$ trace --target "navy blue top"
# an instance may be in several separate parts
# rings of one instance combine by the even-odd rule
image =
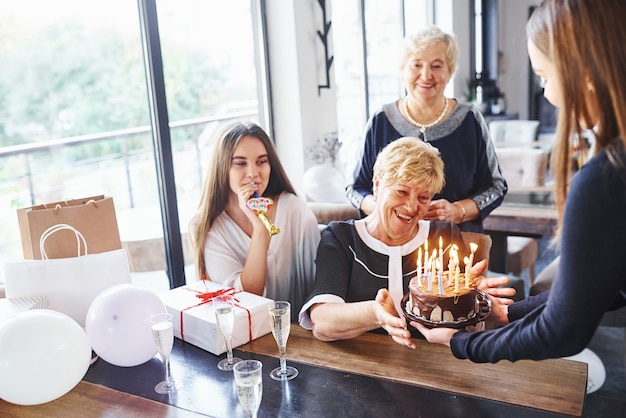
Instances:
[[[368,123],[361,150],[360,162],[355,169],[354,183],[346,188],[346,196],[356,208],[360,208],[362,199],[368,194],[372,194],[373,182],[373,167],[378,154],[386,145],[395,140],[405,136],[421,138],[438,149],[444,162],[446,183],[441,193],[435,195],[433,199],[444,199],[453,202],[467,198],[474,200],[480,210],[479,218],[459,225],[462,231],[483,232],[482,221],[494,209],[500,205],[508,189],[499,167],[497,157],[483,116],[475,106],[459,102],[449,117],[439,124],[422,132],[403,118],[395,102],[385,105],[371,117]]]
[[[462,359],[467,358],[475,362],[496,362],[503,359],[511,360],[556,358],[577,354],[588,345],[605,311],[626,305],[626,271],[623,264],[626,259],[626,167],[618,169],[609,162],[606,152],[602,151],[583,166],[573,179],[564,212],[561,243],[559,268],[550,291],[524,300],[509,306],[509,325],[490,331],[475,333],[461,331],[455,334],[451,341],[451,349],[455,356]],[[622,164],[626,162],[626,153],[619,145]]]

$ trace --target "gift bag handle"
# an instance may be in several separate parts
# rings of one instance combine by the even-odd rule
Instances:
[[[77,229],[70,225],[66,224],[57,224],[50,227],[42,233],[40,240],[40,251],[43,259],[49,259],[45,250],[45,242],[48,237],[58,231],[63,230],[69,230],[73,231],[76,237],[77,245],[77,256],[81,257],[81,240],[85,250],[84,255],[88,254],[87,244],[85,239],[83,235]]]

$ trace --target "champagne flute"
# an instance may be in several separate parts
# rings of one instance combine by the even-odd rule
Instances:
[[[232,346],[232,336],[235,318],[234,311],[234,298],[229,295],[217,296],[213,301],[213,306],[215,310],[216,321],[221,332],[224,338],[227,350],[227,358],[221,360],[217,365],[218,369],[225,371],[232,371],[234,365],[242,360],[236,357],[233,357]]]
[[[271,371],[270,376],[275,380],[290,380],[296,377],[299,373],[297,369],[291,366],[286,366],[286,346],[290,331],[291,320],[290,303],[286,301],[276,301],[269,307],[270,322],[273,335],[278,345],[280,356],[280,366]]]
[[[165,375],[165,380],[158,383],[154,388],[157,393],[162,394],[168,394],[176,391],[179,387],[171,375],[170,368],[170,355],[173,347],[174,337],[172,319],[172,314],[168,313],[158,313],[150,316],[151,327],[153,339],[163,363]]]
[[[262,397],[262,363],[257,360],[244,360],[236,364],[233,368],[238,398],[241,405],[247,418],[256,418]]]

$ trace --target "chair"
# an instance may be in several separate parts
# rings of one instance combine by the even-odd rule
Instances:
[[[477,243],[478,247],[475,254],[475,260],[480,261],[484,259],[489,260],[489,256],[492,243],[491,235],[479,233],[462,231],[461,234],[464,242],[468,244],[471,242]],[[509,276],[510,282],[508,286],[516,289],[516,294],[513,298],[513,300],[518,301],[524,298],[525,294],[525,286],[523,281],[518,277]],[[491,277],[503,276],[502,274],[489,271],[488,270],[484,276]]]
[[[544,186],[545,182],[548,163],[548,152],[542,149],[518,147],[497,147],[496,151],[501,171],[509,186],[510,187],[525,187]],[[517,276],[521,276],[522,271],[528,269],[530,286],[534,283],[535,275],[535,265],[538,255],[538,244],[537,239],[528,237],[508,236],[507,241],[507,264],[509,272]]]
[[[537,140],[538,136],[540,122],[537,120],[496,120],[489,123],[489,129],[491,138],[495,145],[506,145],[507,142],[512,143],[531,142]]]

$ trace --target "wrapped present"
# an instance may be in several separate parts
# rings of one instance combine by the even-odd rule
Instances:
[[[45,309],[47,306],[47,298],[44,296],[27,296],[29,297],[9,298],[0,298],[0,323],[10,317],[22,312],[33,309]]]
[[[225,353],[226,349],[224,338],[217,324],[214,307],[211,302],[216,297],[222,294],[233,294],[236,300],[235,319],[232,340],[233,348],[237,347],[271,332],[269,317],[269,307],[273,300],[250,293],[233,289],[211,281],[202,280],[191,284],[173,289],[159,295],[164,303],[168,311],[173,315],[174,333],[176,337],[217,355]]]

